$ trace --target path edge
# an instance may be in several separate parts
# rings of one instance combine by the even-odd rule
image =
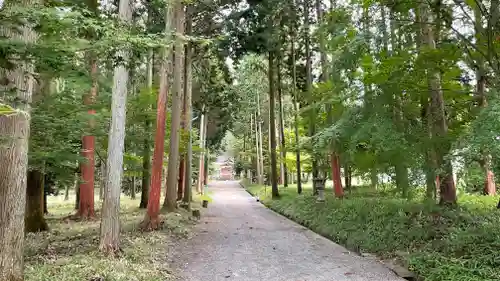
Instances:
[[[390,262],[388,265],[388,261],[385,261],[376,255],[369,253],[363,253],[358,250],[360,249],[355,249],[349,246],[337,242],[335,238],[328,234],[317,230],[309,226],[309,224],[305,221],[298,220],[287,214],[274,209],[260,200],[256,202],[258,202],[267,209],[275,213],[276,214],[294,222],[304,227],[318,235],[330,241],[343,247],[352,253],[364,258],[377,262],[381,264],[385,267],[390,270],[399,277],[411,281],[423,281],[423,279],[417,276],[416,273],[410,271],[404,267],[405,274],[401,272],[400,268],[404,266]],[[245,190],[249,194],[253,197],[257,196],[251,192],[245,185],[242,180],[238,180],[239,186]]]

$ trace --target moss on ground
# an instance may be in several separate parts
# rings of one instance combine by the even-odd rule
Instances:
[[[132,200],[124,196],[121,201],[121,221],[122,231],[120,239],[123,252],[116,258],[103,257],[98,250],[99,240],[99,220],[86,221],[80,222],[62,219],[73,213],[74,200],[63,201],[62,197],[49,197],[48,207],[50,214],[46,217],[50,228],[49,232],[27,234],[25,245],[25,281],[80,281],[84,280],[115,281],[159,281],[174,280],[174,275],[168,266],[167,257],[168,248],[172,246],[178,239],[182,239],[189,235],[193,222],[186,211],[181,210],[177,213],[163,214],[164,226],[162,230],[144,233],[139,231],[138,227],[140,222],[144,217],[144,210],[138,209],[140,199]],[[96,207],[100,205],[100,201],[96,200]]]
[[[274,210],[349,248],[364,252],[373,253],[385,258],[397,258],[409,265],[410,269],[427,281],[487,281],[500,280],[500,212],[496,208],[497,197],[462,195],[459,199],[459,207],[452,209],[439,207],[434,204],[425,204],[418,195],[411,201],[395,198],[390,192],[369,190],[365,188],[358,188],[341,200],[333,198],[331,190],[327,190],[326,202],[318,204],[312,194],[311,190],[305,189],[302,195],[297,195],[295,187],[280,188],[281,199],[272,201],[269,187],[248,185],[247,190],[252,194],[258,196],[265,205]]]

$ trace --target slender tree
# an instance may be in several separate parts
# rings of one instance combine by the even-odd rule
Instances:
[[[161,52],[160,73],[160,86],[157,104],[156,129],[155,135],[151,176],[151,182],[146,215],[140,227],[147,230],[152,230],[157,229],[160,223],[159,213],[160,211],[160,201],[164,154],[164,145],[167,101],[168,95],[168,80],[169,58],[170,48],[164,47]],[[168,42],[171,37],[172,22],[171,18],[173,17],[173,6],[170,2],[166,4],[165,27],[165,36]]]
[[[164,208],[169,211],[174,211],[177,207],[177,196],[176,192],[177,190],[179,150],[180,134],[180,126],[182,105],[183,87],[182,83],[183,75],[184,53],[184,40],[181,36],[184,32],[184,4],[180,1],[176,1],[174,10],[175,16],[175,26],[176,34],[174,58],[174,93],[172,99],[172,109],[170,141],[169,159],[168,164],[166,191],[166,196],[164,202]]]
[[[274,51],[270,51],[268,59],[269,60],[268,64],[269,80],[269,98],[270,130],[270,134],[271,172],[272,199],[276,199],[280,197],[278,187],[277,163],[276,140],[276,133],[275,100],[275,84],[274,78],[275,74],[275,56]]]
[[[192,122],[192,55],[193,57],[192,42],[187,42],[185,49],[185,57],[184,80],[184,94],[186,106],[185,119],[186,128],[188,135],[187,150],[185,158],[185,168],[183,202],[186,207],[189,211],[192,198]],[[186,7],[186,28],[185,32],[187,36],[192,34],[192,29],[193,5],[189,3]]]

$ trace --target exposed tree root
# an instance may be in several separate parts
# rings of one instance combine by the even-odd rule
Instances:
[[[163,228],[164,223],[163,219],[162,221],[159,216],[153,217],[149,216],[151,215],[146,214],[146,216],[144,220],[140,223],[139,228],[142,231],[146,231],[146,232],[158,230]]]
[[[99,250],[106,256],[111,257],[119,257],[123,252],[123,251],[118,245],[108,244],[102,244],[99,246]]]

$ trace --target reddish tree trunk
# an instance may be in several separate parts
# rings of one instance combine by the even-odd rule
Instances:
[[[487,169],[486,174],[485,182],[484,191],[486,195],[495,195],[496,193],[496,188],[495,183],[494,174],[491,170]]]
[[[151,175],[150,193],[149,195],[147,207],[147,213],[145,218],[141,225],[144,228],[150,230],[157,229],[159,225],[160,197],[163,165],[164,143],[165,135],[166,109],[168,92],[167,77],[167,64],[165,61],[162,65],[160,87],[160,91],[157,103],[157,113],[156,128]]]
[[[332,175],[334,186],[334,190],[335,196],[339,198],[343,197],[343,189],[341,180],[340,165],[339,157],[335,152],[331,154],[331,159]]]
[[[25,232],[35,232],[44,231],[48,230],[48,226],[44,218],[44,176],[42,172],[37,170],[33,170],[28,172],[27,177],[27,183],[25,223]]]
[[[94,183],[95,161],[94,157],[95,143],[95,137],[92,135],[85,135],[82,139],[82,156],[86,159],[80,165],[82,181],[79,187],[80,196],[79,201],[78,216],[85,218],[90,218],[95,216],[94,205]],[[92,105],[97,94],[97,61],[92,58],[91,65],[91,75],[93,83],[90,93],[84,97],[84,104],[88,106]],[[95,110],[89,108],[88,113],[90,116],[95,115]],[[89,122],[89,128],[93,128],[95,123],[91,120]]]
[[[182,200],[183,196],[183,189],[185,182],[185,158],[183,157],[182,156],[180,161],[179,168],[179,175],[177,193],[177,200]]]

